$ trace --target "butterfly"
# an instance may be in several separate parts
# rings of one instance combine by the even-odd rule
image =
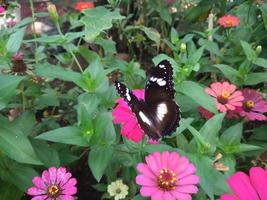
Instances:
[[[173,70],[171,65],[169,61],[163,59],[156,67],[152,69],[151,73],[146,83],[145,90],[145,96],[144,100],[139,100],[133,93],[133,92],[122,83],[118,81],[115,81],[115,87],[118,93],[124,100],[128,105],[136,116],[138,122],[140,126],[147,135],[154,140],[158,140],[162,136],[170,135],[173,131],[174,132],[179,125],[180,118],[180,109],[174,100],[175,95],[175,91],[173,81]]]

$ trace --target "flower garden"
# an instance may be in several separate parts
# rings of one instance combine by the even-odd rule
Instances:
[[[7,1],[0,1],[0,193],[0,200],[84,200],[88,199],[143,200],[267,200],[267,2],[258,0],[109,0],[75,1],[71,0],[57,1]]]

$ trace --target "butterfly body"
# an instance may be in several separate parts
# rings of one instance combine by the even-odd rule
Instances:
[[[161,136],[169,135],[178,128],[180,117],[180,110],[178,105],[174,102],[175,91],[174,86],[172,80],[172,69],[171,65],[167,60],[163,60],[152,70],[151,75],[148,80],[145,87],[145,96],[144,100],[140,100],[134,95],[132,91],[123,84],[117,81],[115,82],[115,86],[119,94],[129,106],[135,115],[140,126],[149,137],[157,141]]]

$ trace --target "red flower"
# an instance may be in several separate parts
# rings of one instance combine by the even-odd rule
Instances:
[[[82,11],[86,9],[90,9],[94,8],[94,4],[91,2],[78,2],[77,4],[76,2],[75,8],[76,10],[81,12]]]
[[[225,28],[229,28],[238,26],[240,22],[240,19],[237,17],[233,16],[229,14],[227,15],[226,15],[222,17],[221,16],[218,20],[218,24],[223,27]]]

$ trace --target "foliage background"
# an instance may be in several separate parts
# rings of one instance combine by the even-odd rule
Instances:
[[[223,113],[218,113],[212,98],[204,92],[204,88],[216,81],[229,80],[240,88],[248,87],[260,90],[266,97],[267,65],[266,35],[267,23],[267,4],[262,1],[240,0],[231,2],[207,0],[186,1],[140,0],[110,0],[105,4],[96,1],[96,8],[80,13],[71,9],[53,25],[54,31],[41,34],[25,35],[26,27],[33,23],[36,17],[41,20],[49,16],[47,12],[33,12],[33,17],[27,17],[13,27],[0,30],[0,95],[0,196],[4,199],[20,199],[31,184],[31,179],[48,166],[68,166],[74,173],[79,167],[85,171],[90,170],[98,184],[94,184],[94,188],[102,193],[104,198],[109,198],[105,185],[121,177],[130,187],[129,199],[143,199],[138,193],[138,188],[135,181],[137,163],[142,161],[145,155],[154,151],[174,150],[188,156],[197,167],[197,173],[201,178],[200,191],[193,199],[217,199],[221,194],[230,191],[225,181],[228,176],[238,170],[245,171],[254,164],[267,165],[262,154],[267,147],[266,122],[250,122],[240,119],[228,120]],[[111,112],[118,97],[112,84],[114,80],[122,80],[130,89],[143,88],[150,68],[163,59],[167,59],[173,64],[177,103],[181,106],[182,116],[180,126],[172,136],[163,139],[159,145],[148,145],[145,138],[140,144],[132,142],[120,136],[120,127],[113,124]],[[240,18],[241,23],[237,28],[223,29],[216,22],[218,17],[230,13]],[[23,59],[28,68],[21,73],[15,72],[12,57],[18,50],[24,53]],[[224,172],[219,172],[212,166],[217,153],[224,155],[220,161],[230,169]],[[206,122],[198,112],[198,106],[202,106],[216,115]],[[9,121],[10,110],[14,108],[20,112],[13,121]],[[213,12],[213,28],[208,30],[208,15]]]

